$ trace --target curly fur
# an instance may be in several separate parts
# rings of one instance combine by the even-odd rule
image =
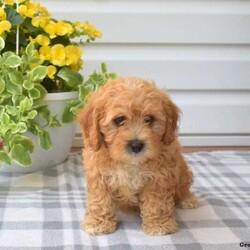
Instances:
[[[95,235],[110,233],[116,229],[117,223],[116,211],[117,207],[139,210],[143,221],[142,225],[144,232],[150,235],[162,235],[175,232],[178,230],[174,212],[176,204],[183,208],[194,208],[198,206],[198,200],[189,190],[192,183],[193,175],[183,158],[180,145],[177,138],[178,121],[180,112],[178,108],[171,100],[165,91],[157,89],[154,84],[139,78],[120,78],[109,81],[102,87],[91,95],[85,108],[79,112],[78,118],[82,131],[84,142],[83,156],[87,185],[87,210],[83,224],[83,228],[87,233]],[[141,152],[135,154],[128,150],[128,143],[136,138],[143,142],[145,146]],[[125,121],[119,126],[114,123],[114,119],[121,116],[125,117]],[[145,117],[151,115],[155,119],[150,123],[145,122]]]

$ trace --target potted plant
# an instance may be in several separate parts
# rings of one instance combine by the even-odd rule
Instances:
[[[33,3],[28,0],[19,0],[18,4],[12,0],[0,1],[0,87],[0,164],[4,165],[2,171],[21,171],[20,167],[10,167],[6,165],[15,163],[20,166],[28,166],[32,164],[32,168],[25,168],[25,172],[34,171],[41,167],[46,167],[57,164],[65,160],[69,151],[74,133],[74,124],[75,112],[84,105],[85,100],[89,93],[104,83],[110,78],[114,78],[116,74],[108,74],[105,65],[101,65],[101,73],[93,72],[85,82],[79,71],[82,66],[82,49],[80,44],[72,41],[75,37],[81,38],[81,45],[85,45],[101,36],[100,32],[87,22],[83,24],[79,22],[59,21],[52,18],[46,8],[37,3]],[[53,144],[53,151],[44,151],[51,150]],[[53,98],[57,100],[52,102]]]

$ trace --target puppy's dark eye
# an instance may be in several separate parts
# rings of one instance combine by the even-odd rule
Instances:
[[[153,120],[155,120],[153,116],[149,115],[147,115],[144,120],[145,122],[146,123],[150,125],[155,121]]]
[[[121,126],[125,124],[124,123],[126,119],[126,117],[124,116],[120,116],[118,117],[113,120],[114,122],[117,126]]]

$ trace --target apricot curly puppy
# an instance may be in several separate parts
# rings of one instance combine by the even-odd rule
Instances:
[[[176,132],[179,115],[179,109],[163,90],[158,90],[153,84],[138,78],[120,78],[109,82],[91,95],[85,108],[79,112],[78,119],[83,133],[84,143],[83,158],[87,184],[87,209],[82,228],[88,233],[94,235],[104,234],[113,232],[117,227],[116,207],[139,209],[142,219],[142,226],[145,233],[151,235],[162,235],[177,232],[178,228],[175,218],[175,205],[185,208],[194,208],[198,206],[198,200],[189,190],[192,183],[192,173],[183,158],[180,145],[178,141]]]

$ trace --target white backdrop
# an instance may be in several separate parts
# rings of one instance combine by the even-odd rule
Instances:
[[[83,21],[87,19],[103,32],[103,38],[84,49],[85,66],[82,74],[86,75],[94,69],[98,69],[101,62],[106,62],[110,70],[122,76],[138,76],[155,81],[158,86],[168,89],[175,102],[179,105],[183,112],[180,129],[180,137],[183,145],[250,145],[250,1],[226,0],[213,1],[209,0],[119,0],[73,0],[69,1],[55,0],[41,0],[57,18]]]

